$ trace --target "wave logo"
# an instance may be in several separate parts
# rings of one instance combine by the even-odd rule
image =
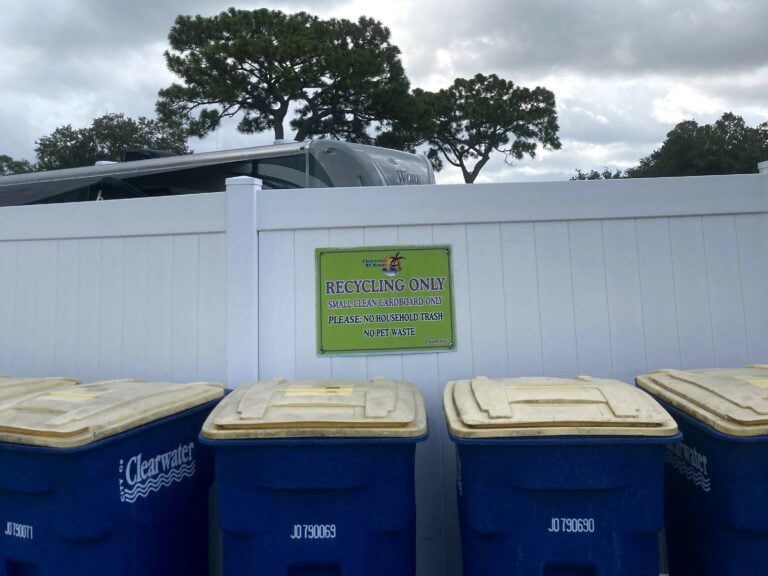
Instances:
[[[196,462],[193,455],[194,442],[187,444],[182,444],[171,450],[146,459],[141,452],[126,461],[121,459],[119,465],[119,479],[120,501],[133,504],[138,498],[145,498],[150,494],[194,476],[196,472]]]
[[[711,488],[711,484],[707,466],[708,462],[707,457],[696,450],[696,448],[689,446],[684,443],[677,444],[668,446],[665,454],[665,462],[686,478],[705,492],[710,492]]]

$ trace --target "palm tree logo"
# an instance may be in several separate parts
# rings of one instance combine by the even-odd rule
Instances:
[[[398,252],[393,256],[385,256],[383,260],[383,265],[382,269],[385,275],[391,276],[395,276],[401,271],[402,267],[401,261],[407,258],[400,255],[400,252]]]

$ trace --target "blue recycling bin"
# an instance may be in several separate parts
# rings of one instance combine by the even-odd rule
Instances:
[[[658,576],[658,536],[663,524],[663,461],[665,445],[681,440],[674,421],[650,396],[623,382],[585,378],[568,379],[538,378],[477,379],[449,382],[445,388],[443,404],[449,431],[457,449],[457,484],[464,576]]]
[[[670,576],[755,576],[768,572],[768,414],[768,366],[753,366],[741,369],[716,369],[685,371],[667,370],[637,377],[637,383],[660,400],[677,421],[684,436],[684,442],[668,448],[666,455],[666,493],[667,507],[666,530]]]
[[[186,385],[131,381],[113,381],[54,389],[20,398],[0,399],[0,573],[4,576],[87,576],[206,575],[208,571],[208,493],[213,477],[212,453],[196,441],[203,421],[223,393],[223,386],[204,382]]]
[[[422,396],[411,383],[380,379],[372,381],[338,381],[322,380],[295,382],[277,381],[252,383],[235,390],[211,413],[203,428],[200,439],[215,450],[218,513],[222,536],[224,575],[229,576],[412,576],[415,572],[415,528],[414,459],[416,443],[427,438],[426,416]]]

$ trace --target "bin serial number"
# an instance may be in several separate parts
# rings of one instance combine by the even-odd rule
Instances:
[[[33,526],[14,522],[7,522],[7,523],[4,535],[17,538],[26,539],[34,539],[34,533]]]
[[[595,520],[592,518],[561,518],[555,517],[551,519],[551,523],[547,532],[554,533],[595,533]]]
[[[295,540],[304,539],[336,539],[336,524],[295,524],[289,539]]]

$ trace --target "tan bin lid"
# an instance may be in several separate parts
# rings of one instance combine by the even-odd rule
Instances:
[[[17,398],[48,389],[77,385],[79,381],[75,379],[58,377],[40,378],[20,378],[16,377],[0,376],[0,406],[2,406],[3,402],[12,398]]]
[[[186,410],[223,396],[223,385],[209,382],[178,384],[129,380],[112,380],[50,390],[22,398],[18,401],[0,402],[0,441],[47,447],[68,448],[85,445],[93,442]]]
[[[505,379],[489,379],[484,377],[449,382],[444,391],[444,410],[450,431],[454,436],[468,438],[488,438],[577,435],[582,436],[628,435],[637,436],[671,436],[677,434],[677,425],[665,410],[645,392],[623,382],[579,376],[573,379],[538,377],[524,377]]]
[[[383,379],[368,381],[338,380],[311,380],[290,382],[283,379],[249,383],[231,393],[210,414],[203,427],[202,436],[212,439],[257,439],[311,437],[336,438],[363,437],[415,437],[425,435],[427,428],[424,401],[418,389],[409,382]]]
[[[735,436],[749,436],[768,435],[768,365],[754,365],[743,368],[729,368],[694,370],[690,371],[664,370],[636,377],[638,385],[649,392],[685,413],[723,433]]]

